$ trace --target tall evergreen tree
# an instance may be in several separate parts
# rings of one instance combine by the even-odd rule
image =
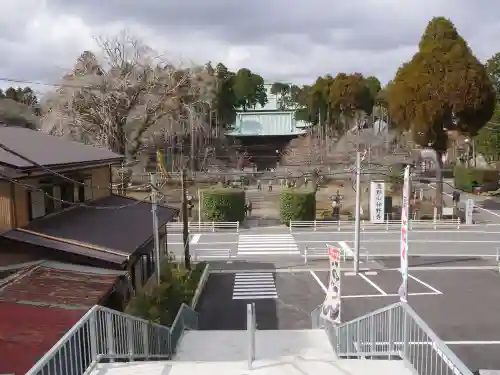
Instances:
[[[447,148],[447,129],[455,128],[464,135],[473,136],[491,119],[495,105],[495,93],[484,67],[473,54],[465,41],[459,34],[451,21],[442,17],[437,17],[430,21],[419,43],[419,50],[410,61],[401,66],[387,91],[389,110],[393,122],[403,130],[411,130],[415,142],[421,146],[433,148],[437,152],[438,171],[442,166],[441,157]],[[437,174],[436,204],[440,213],[442,206],[442,173]]]

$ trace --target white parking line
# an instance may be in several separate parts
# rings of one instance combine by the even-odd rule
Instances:
[[[442,292],[433,287],[427,283],[410,274],[408,274],[409,277],[422,285],[427,288],[431,290],[436,294],[443,294]]]
[[[311,270],[309,271],[311,275],[316,281],[323,290],[326,294],[327,293],[327,289],[325,285],[322,282],[314,271]]]
[[[367,282],[373,287],[380,293],[385,296],[387,296],[387,293],[371,280],[366,276],[364,274],[360,273],[359,276]]]
[[[191,239],[190,244],[194,244],[198,243],[201,237],[201,234],[195,234]]]
[[[367,298],[373,298],[394,297],[399,297],[399,294],[390,293],[390,294],[386,293],[387,294],[376,294],[356,295],[342,295],[341,298],[344,299]],[[433,296],[438,295],[437,293],[433,292],[421,292],[419,293],[409,293],[408,296]]]
[[[337,241],[343,252],[348,256],[354,256],[353,250],[345,243],[347,242],[341,241]]]

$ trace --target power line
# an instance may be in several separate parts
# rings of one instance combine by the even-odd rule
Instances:
[[[36,167],[41,169],[46,172],[77,185],[92,188],[92,189],[109,190],[113,187],[102,187],[75,180],[62,174],[57,172],[52,169],[41,164],[23,155],[0,142],[0,149],[12,154],[29,163]]]
[[[4,174],[0,173],[0,178],[4,179],[12,183],[20,186],[30,191],[35,191],[42,192],[44,196],[52,200],[60,202],[68,205],[86,208],[86,209],[107,210],[117,210],[126,208],[131,207],[137,205],[141,203],[150,203],[149,199],[150,195],[146,198],[135,202],[130,204],[115,206],[97,206],[91,205],[84,203],[67,201],[53,196],[47,193],[41,188],[37,187],[27,184],[21,182],[15,179],[10,178]]]

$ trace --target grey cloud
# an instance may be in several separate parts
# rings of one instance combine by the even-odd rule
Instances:
[[[101,30],[114,22],[148,28],[164,45],[167,52],[172,45],[194,54],[193,59],[215,60],[222,56],[230,56],[231,46],[245,50],[258,45],[267,51],[243,58],[240,63],[255,69],[267,79],[303,82],[327,73],[335,74],[339,71],[358,71],[379,76],[384,82],[391,79],[399,65],[411,56],[427,23],[433,16],[442,15],[452,19],[478,55],[482,58],[497,52],[496,40],[500,38],[499,1],[495,0],[482,0],[481,4],[467,0],[420,0],[416,3],[397,0],[352,0],[341,2],[326,0],[256,0],[249,2],[234,0],[184,0],[180,1],[162,0],[48,0],[49,10],[56,14],[69,14],[82,18],[86,24]],[[0,26],[0,50],[10,52],[0,66],[0,72],[42,79],[61,75],[61,67],[52,65],[49,51],[43,53],[37,50],[30,55],[29,51],[14,48],[2,40],[22,43],[22,33],[8,22]],[[27,22],[32,14],[27,14],[22,21]],[[218,41],[213,48],[209,41]],[[67,61],[68,69],[74,61]]]
[[[127,20],[152,27],[160,32],[186,32],[190,30],[203,31],[229,43],[248,44],[265,44],[272,36],[287,34],[303,34],[316,43],[329,44],[340,47],[349,47],[351,42],[363,42],[368,47],[381,42],[384,47],[390,33],[403,37],[405,33],[400,32],[401,23],[383,8],[371,5],[363,5],[361,1],[337,2],[333,5],[329,0],[296,1],[291,3],[286,0],[255,0],[246,4],[239,1],[221,0],[204,1],[196,0],[186,0],[178,2],[155,0],[139,2],[128,0],[84,1],[64,0],[55,0],[49,4],[55,9],[85,16],[87,22],[99,23],[120,20]],[[348,37],[339,42],[333,37],[338,29],[349,31]]]

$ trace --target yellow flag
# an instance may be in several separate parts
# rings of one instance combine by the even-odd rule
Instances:
[[[157,160],[157,164],[158,164],[162,173],[166,174],[165,162],[165,158],[163,153],[161,150],[157,150],[156,155]]]

